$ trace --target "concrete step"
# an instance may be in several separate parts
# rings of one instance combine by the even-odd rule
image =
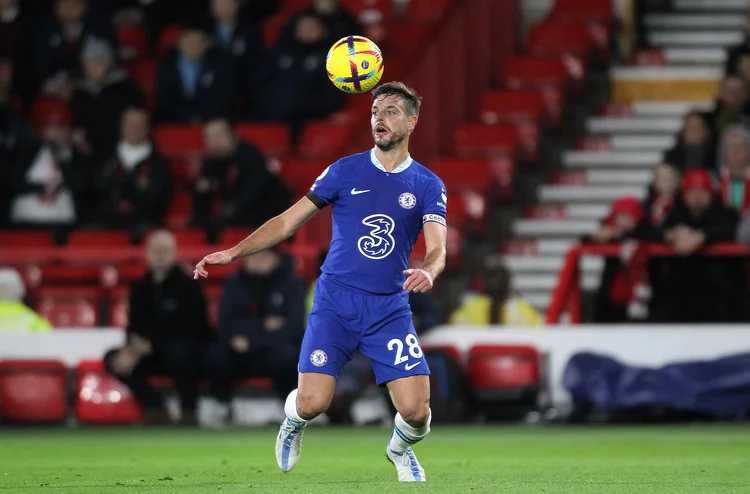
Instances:
[[[642,66],[630,66],[626,67],[617,67],[610,69],[610,74],[614,82],[627,81],[683,81],[706,80],[715,80],[723,77],[723,68],[715,67],[703,67],[699,66],[693,67],[669,66],[662,67]],[[688,48],[688,52],[695,55],[696,50]],[[721,52],[725,52],[724,48],[720,48]],[[706,101],[705,98],[700,101]]]
[[[516,220],[513,224],[513,232],[515,236],[522,237],[538,238],[545,237],[566,237],[572,239],[576,239],[591,233],[599,227],[599,221],[593,220],[528,220],[522,219]]]
[[[563,155],[563,165],[568,168],[602,168],[606,169],[612,167],[646,168],[650,170],[654,166],[662,161],[663,151],[566,151]],[[666,140],[662,140],[659,144],[669,142]]]
[[[610,208],[608,203],[602,203],[600,204],[572,204],[564,206],[565,217],[569,219],[593,220],[596,221],[600,220],[608,214]]]
[[[667,14],[653,14],[645,16],[645,24],[648,28],[655,29],[743,29],[745,25],[745,20],[743,16],[734,14],[714,14],[704,13],[700,14],[692,13],[669,13]]]
[[[750,7],[748,0],[673,0],[674,9],[682,10],[710,11],[713,15],[722,12],[729,12],[742,13]]]
[[[530,303],[538,310],[543,313],[540,315],[544,316],[544,312],[550,304],[551,296],[551,292],[528,292],[524,293],[521,293],[522,297]]]
[[[573,246],[577,244],[577,239],[573,238],[549,238],[545,239],[525,240],[513,240],[503,244],[503,255],[522,255],[545,256],[564,256]]]
[[[590,185],[634,185],[647,186],[652,180],[653,174],[651,169],[602,169],[598,170],[590,170],[586,172],[587,183]]]
[[[636,116],[641,117],[678,117],[682,118],[686,113],[692,110],[703,111],[708,111],[712,110],[715,104],[713,101],[694,102],[686,101],[681,102],[637,102],[632,104],[632,109]]]
[[[606,186],[602,185],[584,186],[568,186],[544,185],[539,188],[539,202],[566,203],[596,202],[611,201],[623,196],[633,196],[639,198],[644,198],[646,194],[645,186],[641,185],[626,185]]]
[[[725,48],[702,48],[692,47],[688,48],[682,47],[667,47],[664,51],[664,55],[667,63],[671,65],[694,65],[696,64],[714,66],[716,68],[720,68],[726,63],[727,57],[727,53]]]
[[[743,30],[714,30],[710,31],[652,31],[648,35],[649,42],[656,47],[725,47],[741,43],[745,38],[745,34]]]
[[[558,278],[557,274],[520,274],[514,277],[512,284],[514,289],[522,293],[529,292],[538,292],[543,291],[551,293],[558,283]],[[585,290],[593,290],[597,288],[600,278],[599,274],[584,274],[581,278],[581,287]]]
[[[519,273],[527,273],[531,272],[538,273],[549,273],[558,274],[563,267],[564,258],[559,256],[552,257],[515,256],[505,256],[503,260],[506,267],[515,275]],[[580,266],[582,273],[592,274],[601,272],[604,265],[604,259],[600,257],[596,257],[586,256],[581,259]]]
[[[587,120],[587,128],[590,133],[648,133],[673,134],[680,130],[682,126],[682,118],[676,117],[655,118],[645,117],[594,117]]]

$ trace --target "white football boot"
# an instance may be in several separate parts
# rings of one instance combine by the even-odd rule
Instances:
[[[277,463],[280,469],[285,472],[291,471],[295,466],[301,455],[301,447],[304,431],[306,424],[299,427],[295,426],[287,417],[281,425],[279,433],[277,437],[275,450],[276,454]]]
[[[411,447],[401,453],[394,452],[387,445],[386,452],[387,459],[396,467],[398,475],[399,481],[404,482],[426,482],[426,478],[425,473]]]

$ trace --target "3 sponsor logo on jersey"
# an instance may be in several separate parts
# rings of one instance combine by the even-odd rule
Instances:
[[[405,192],[400,195],[398,201],[400,206],[405,209],[409,210],[415,207],[417,203],[416,198],[413,194],[409,192]]]

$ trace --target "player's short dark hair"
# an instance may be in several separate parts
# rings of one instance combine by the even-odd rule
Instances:
[[[382,96],[389,96],[393,95],[400,96],[404,101],[405,107],[408,115],[413,116],[419,116],[422,98],[418,95],[416,91],[405,84],[397,81],[393,81],[380,85],[372,91],[373,102]]]

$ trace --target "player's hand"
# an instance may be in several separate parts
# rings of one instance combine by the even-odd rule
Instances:
[[[408,269],[403,271],[403,274],[407,276],[407,280],[404,284],[404,289],[409,292],[416,293],[423,293],[427,292],[433,288],[434,280],[433,276],[429,273],[421,269]]]
[[[194,279],[205,278],[209,277],[206,268],[209,265],[226,265],[233,261],[233,256],[227,251],[221,251],[209,255],[203,258],[196,266],[194,272]]]

